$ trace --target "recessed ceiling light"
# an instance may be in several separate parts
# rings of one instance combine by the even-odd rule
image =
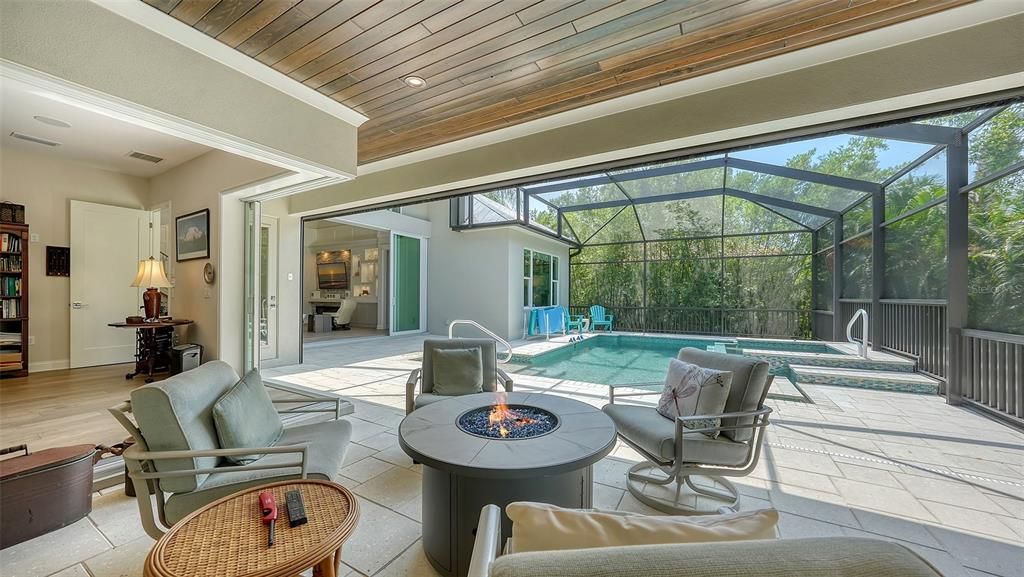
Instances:
[[[70,128],[71,124],[61,120],[45,116],[37,115],[32,117],[39,122],[52,126],[56,127],[65,128]]]
[[[404,83],[410,87],[415,88],[421,88],[425,86],[426,82],[423,78],[416,76],[409,76],[404,79]]]

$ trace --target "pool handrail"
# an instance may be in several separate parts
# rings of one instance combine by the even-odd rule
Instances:
[[[463,324],[473,326],[487,335],[506,348],[505,357],[498,356],[497,362],[503,364],[508,363],[511,359],[513,355],[513,348],[510,343],[476,321],[464,319],[450,321],[448,329],[448,339],[454,339],[454,326]]]

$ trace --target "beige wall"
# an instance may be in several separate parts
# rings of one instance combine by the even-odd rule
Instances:
[[[134,208],[148,208],[149,182],[145,179],[99,169],[75,162],[54,159],[46,155],[4,148],[0,150],[0,199],[26,205],[26,221],[30,226],[30,233],[39,235],[39,241],[29,243],[30,333],[35,343],[29,347],[30,367],[33,371],[67,368],[69,361],[70,308],[70,279],[66,277],[49,277],[45,275],[45,246],[70,246],[69,209],[71,199]]]
[[[241,320],[243,255],[241,249],[243,230],[241,219],[241,202],[232,198],[224,198],[223,192],[279,174],[282,169],[220,151],[213,150],[151,179],[149,202],[151,206],[170,201],[174,218],[203,209],[210,209],[211,258],[176,263],[174,285],[170,311],[173,316],[188,318],[196,321],[187,330],[187,341],[204,345],[204,359],[224,358],[241,369],[242,325]],[[203,267],[211,261],[218,275],[213,285],[207,285],[203,278]],[[170,258],[177,259],[172,246]],[[228,314],[232,321],[221,320]]]
[[[356,127],[281,92],[212,59],[85,0],[5,0],[0,3],[0,56],[10,61],[147,108],[243,140],[278,154],[280,159],[303,160],[338,174],[355,174],[356,157]]]

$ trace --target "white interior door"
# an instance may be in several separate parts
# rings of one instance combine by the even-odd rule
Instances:
[[[133,362],[135,352],[135,330],[108,327],[108,323],[123,322],[127,316],[141,315],[142,295],[145,289],[129,286],[137,273],[139,261],[152,255],[159,257],[159,220],[159,213],[77,201],[70,201],[71,265],[70,366],[74,368],[118,363]]]
[[[263,216],[261,220],[260,239],[260,293],[261,297],[259,334],[260,344],[260,360],[269,360],[276,359],[278,355],[277,337],[278,315],[278,225],[276,217]]]

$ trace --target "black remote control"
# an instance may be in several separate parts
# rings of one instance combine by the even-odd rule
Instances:
[[[301,494],[298,490],[293,490],[285,493],[286,506],[290,527],[296,527],[307,523],[307,519],[303,500]]]

